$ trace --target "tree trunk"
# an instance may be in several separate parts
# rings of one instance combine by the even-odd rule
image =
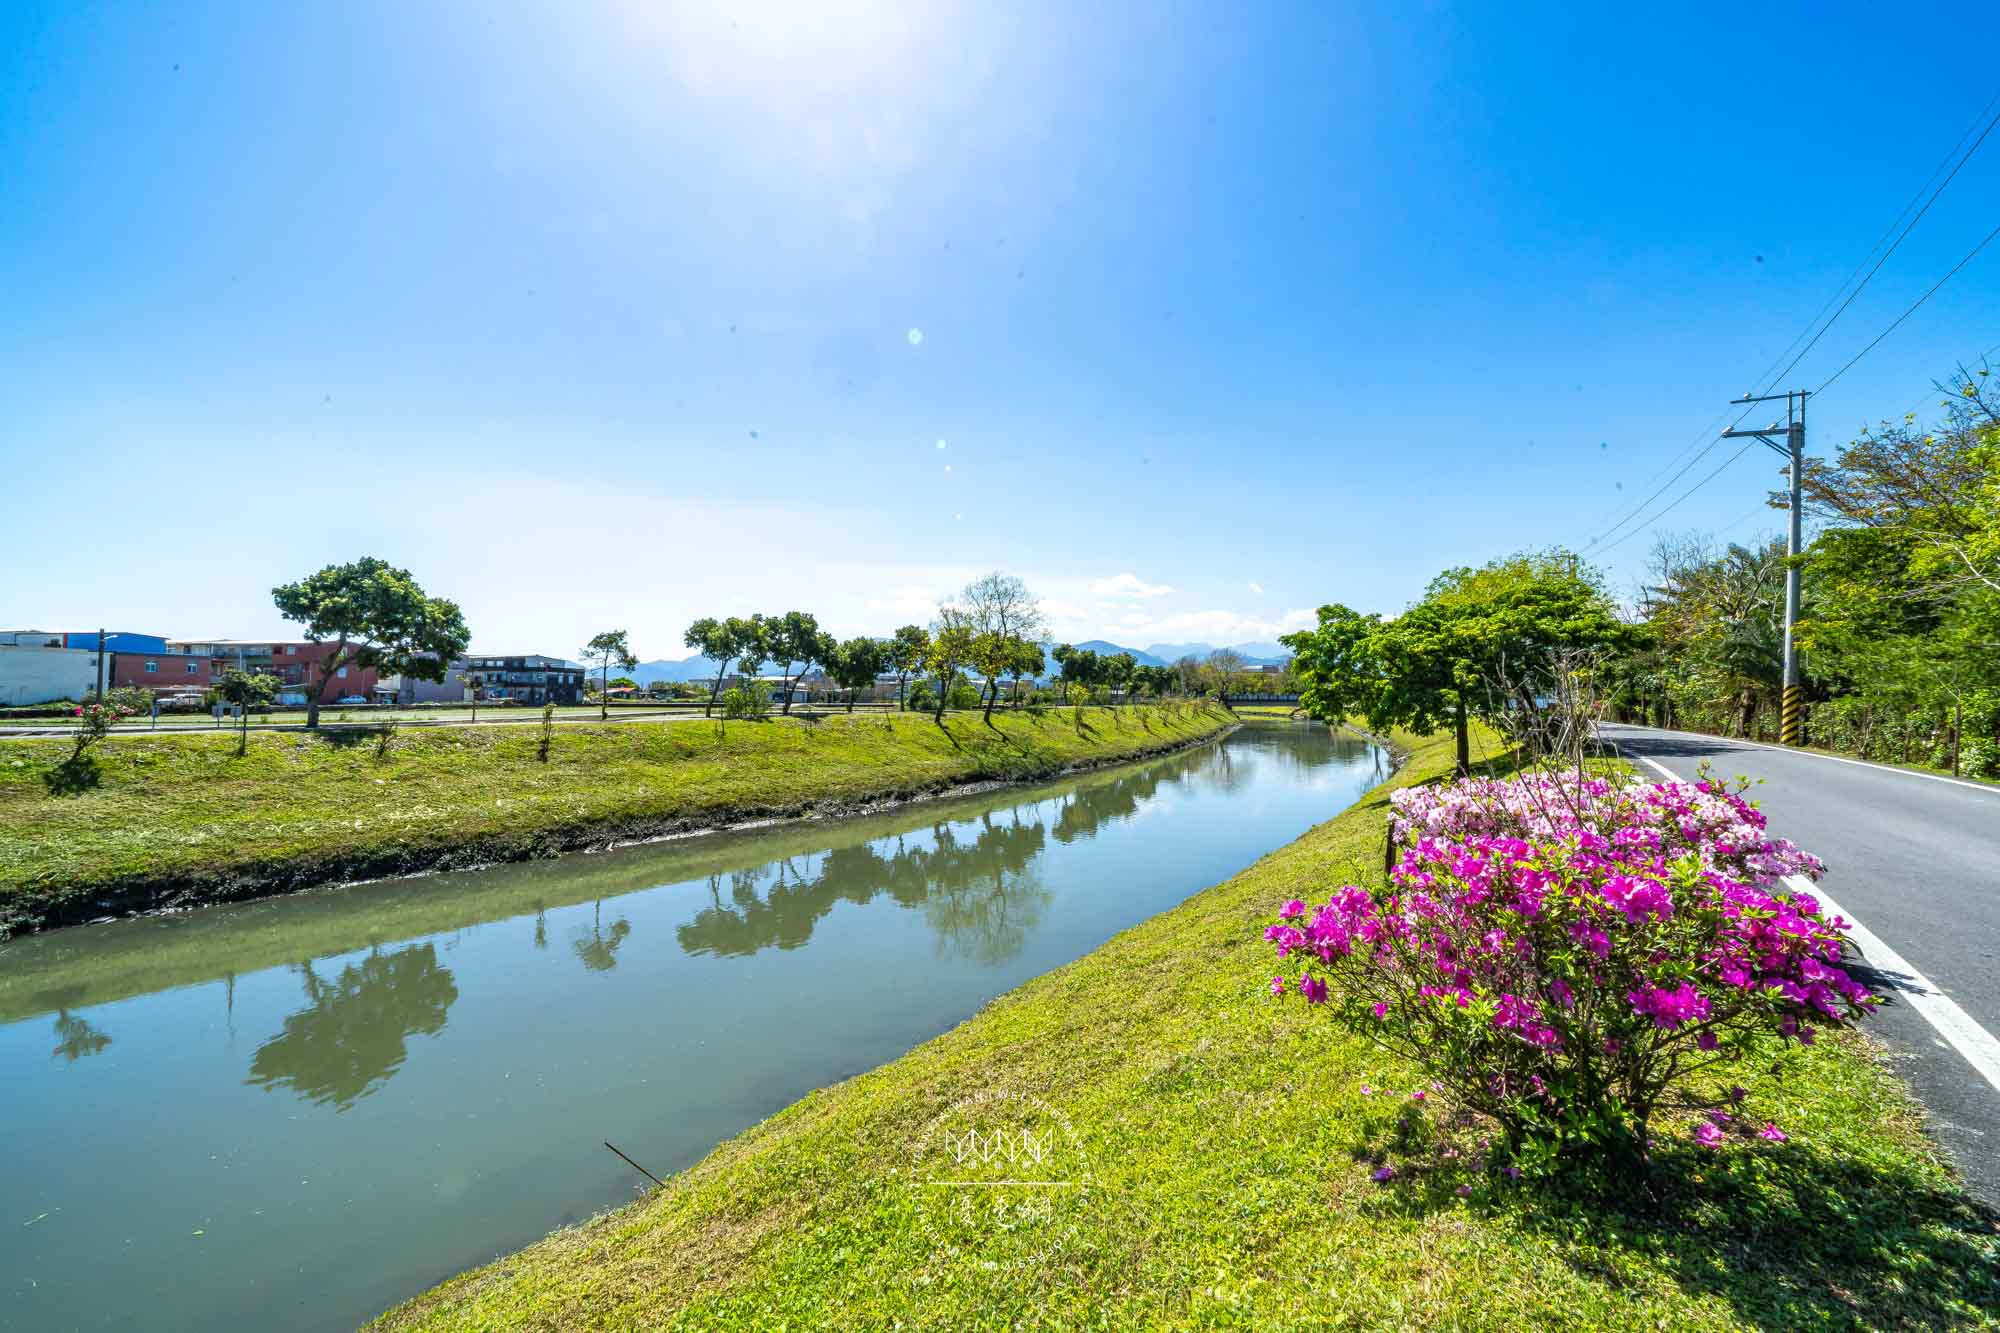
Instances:
[[[944,712],[949,692],[948,686],[949,676],[940,675],[938,697],[934,720],[940,723]]]
[[[990,722],[993,705],[997,697],[997,681],[989,679],[986,694],[984,713],[985,720]]]
[[[719,696],[722,682],[727,673],[727,660],[725,659],[722,664],[712,687],[711,696],[705,707],[704,714],[705,718],[712,716],[712,710]]]
[[[336,651],[320,664],[320,679],[317,687],[309,691],[307,707],[308,715],[307,724],[309,731],[318,729],[322,697],[326,687],[334,678],[335,669],[344,664],[341,659],[345,658],[348,642],[344,636],[337,641]]]
[[[1466,706],[1461,693],[1455,700],[1454,719],[1457,771],[1460,776],[1470,776],[1469,748],[1469,726]]]
[[[608,720],[608,660],[600,666],[600,721]]]
[[[1756,696],[1754,690],[1746,689],[1740,695],[1737,737],[1747,739],[1754,739],[1751,731],[1755,721],[1756,705]]]

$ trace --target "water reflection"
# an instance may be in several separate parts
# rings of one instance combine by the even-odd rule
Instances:
[[[60,1040],[51,1053],[51,1058],[63,1058],[72,1062],[85,1056],[101,1052],[111,1041],[110,1037],[94,1027],[88,1020],[70,1014],[64,1009],[59,1011],[53,1027]]]
[[[1051,801],[1025,803],[962,822],[940,821],[927,830],[906,831],[870,842],[779,859],[766,865],[711,875],[706,879],[710,902],[676,932],[681,947],[688,953],[743,957],[767,948],[796,949],[808,943],[817,924],[842,902],[863,906],[884,895],[904,908],[920,909],[937,936],[940,954],[992,965],[1015,958],[1052,897],[1033,869],[1051,837],[1050,805],[1054,805],[1053,836],[1063,844],[1088,837],[1105,821],[1133,814],[1167,774],[1146,772],[1095,784]]]
[[[601,921],[601,901],[593,904],[593,920],[590,926],[577,931],[572,941],[573,950],[586,968],[593,971],[609,971],[616,966],[616,952],[633,929],[623,916],[615,920],[607,930]],[[546,948],[546,926],[538,919],[536,947]]]
[[[447,1011],[460,994],[449,970],[438,963],[434,944],[426,943],[387,952],[376,950],[358,964],[346,964],[333,984],[322,980],[310,962],[297,965],[309,1004],[283,1020],[282,1032],[263,1044],[255,1054],[246,1083],[270,1089],[285,1085],[313,1104],[331,1103],[343,1112],[386,1082],[404,1062],[408,1036],[437,1034],[445,1027]]]

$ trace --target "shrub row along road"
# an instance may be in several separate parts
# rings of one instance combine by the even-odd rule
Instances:
[[[1929,1108],[1937,1137],[1951,1153],[1975,1197],[2000,1207],[2000,1046],[1992,1034],[2000,1031],[2000,789],[1706,735],[1606,723],[1600,733],[1645,772],[1650,765],[1692,779],[1705,760],[1719,777],[1747,776],[1763,783],[1749,793],[1768,815],[1773,832],[1820,856],[1829,868],[1820,886],[1846,917],[1859,923],[1856,941],[1869,968],[1858,973],[1889,1001],[1865,1026],[1886,1044],[1896,1065]]]

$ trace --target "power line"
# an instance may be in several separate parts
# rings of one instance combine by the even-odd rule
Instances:
[[[1752,439],[1715,469],[1646,521],[1656,522],[1718,476],[1759,441]],[[1643,528],[1636,528],[1602,550],[1607,551],[1617,548],[1640,534]]]
[[[1995,127],[2000,124],[2000,112],[1994,112],[1995,105],[2000,103],[2000,93],[1996,93],[1982,109],[1922,184],[1884,230],[1846,278],[1834,291],[1801,331],[1771,363],[1773,367],[1795,348],[1801,339],[1814,329],[1815,324],[1819,325],[1817,332],[1812,332],[1811,337],[1784,368],[1775,375],[1770,374],[1770,367],[1766,368],[1765,375],[1770,377],[1761,393],[1768,394],[1772,388],[1794,369],[1849,307],[1867,285],[1921,220],[1959,172],[1990,135]],[[1597,550],[1604,540],[1624,528],[1647,509],[1655,500],[1711,452],[1723,436],[1716,435],[1709,438],[1708,442],[1642,502],[1598,537],[1586,545],[1583,554],[1590,554]],[[1916,204],[1918,199],[1923,198],[1926,189],[1931,189],[1929,195],[1894,240],[1867,271],[1858,285],[1853,286],[1852,292],[1847,290],[1855,278],[1882,247],[1884,242]],[[1942,181],[1938,181],[1938,176],[1959,152],[1980,122],[1981,118],[1986,118],[1985,126],[1979,132],[1977,137],[1958,159],[1956,163]],[[1661,470],[1672,466],[1673,462],[1702,440],[1699,436],[1680,451]],[[1847,291],[1845,299],[1840,301],[1840,305],[1824,323],[1820,323],[1828,308],[1841,297],[1842,291]],[[1749,413],[1751,409],[1747,409],[1725,428],[1725,431],[1735,429]],[[1720,421],[1727,415],[1725,411],[1715,420]],[[1836,378],[1848,367],[1844,367],[1832,378]],[[1961,261],[1960,267],[1972,257],[1968,256],[1966,261]],[[1935,188],[1931,188],[1933,181],[1937,181]],[[1605,546],[1605,551],[1613,548]],[[1911,312],[1906,310],[1904,317]],[[1989,111],[1994,113],[1988,118]],[[1831,377],[1826,383],[1832,383]],[[1864,356],[1868,349],[1863,349]],[[1707,430],[1714,430],[1712,425]],[[1927,293],[1924,299],[1929,299]],[[1657,471],[1654,476],[1660,475]]]
[[[1794,369],[1841,316],[1921,220],[1959,172],[1983,144],[1996,125],[2000,125],[2000,113],[1996,113],[1988,121],[1978,137],[1964,153],[1950,172],[1936,187],[1894,241],[1881,255],[1867,273],[1846,297],[1835,311],[1783,369],[1774,376],[1770,376],[1764,387],[1756,392],[1760,394],[1767,394]],[[1971,132],[1969,127],[1945,158],[1912,198],[1912,203],[1922,194],[1924,190],[1943,168],[1944,162],[1950,161],[1952,154],[1957,152],[1959,146]],[[1885,237],[1909,210],[1912,205],[1908,203],[1884,231]],[[1868,257],[1883,243],[1879,237],[1867,256],[1865,255],[1855,271],[1859,272],[1861,265],[1868,264]],[[1993,109],[1995,102],[2000,102],[2000,93],[1979,113],[1983,117],[1988,111]],[[1850,273],[1849,277],[1835,292],[1836,298],[1848,283],[1853,282],[1854,274]],[[1816,314],[1813,321],[1808,322],[1808,329],[1819,320],[1820,316]],[[1823,304],[1820,314],[1824,314],[1826,308]],[[1782,359],[1785,353],[1781,352],[1778,359]],[[1834,299],[1830,297],[1827,304],[1831,304]],[[1975,117],[1974,124],[1979,122]]]
[[[1852,358],[1819,386],[1815,393],[1821,392],[1870,352],[1954,276],[1965,267],[1991,242],[2000,235],[2000,226],[1996,226],[1950,270]]]

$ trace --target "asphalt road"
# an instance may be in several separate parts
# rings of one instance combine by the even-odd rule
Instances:
[[[1953,1157],[1975,1197],[2000,1208],[2000,1088],[1989,1080],[2000,1021],[2000,790],[1717,737],[1606,723],[1600,733],[1628,756],[1649,758],[1682,778],[1692,778],[1705,760],[1720,777],[1748,776],[1763,782],[1749,793],[1769,817],[1771,831],[1822,857],[1829,869],[1821,885],[1843,914],[1867,929],[1877,955],[1855,972],[1888,1001],[1867,1024],[1929,1110],[1935,1135]],[[1914,973],[1964,1013],[1928,996]]]

